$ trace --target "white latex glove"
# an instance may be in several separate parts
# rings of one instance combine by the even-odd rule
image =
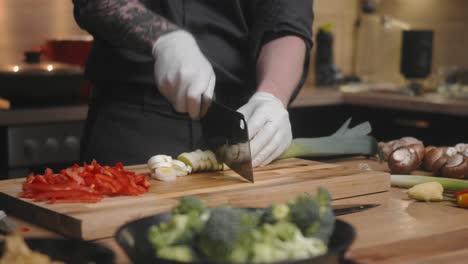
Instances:
[[[200,116],[200,111],[202,95],[212,98],[216,81],[214,72],[210,63],[201,52],[193,36],[182,29],[162,35],[156,42],[153,47],[152,53],[155,60],[155,64],[154,71],[156,83],[161,94],[166,97],[173,106],[176,111],[189,114],[192,119],[198,119]]]
[[[242,113],[246,119],[249,135],[253,165],[254,167],[267,165],[276,158],[283,153],[292,141],[292,134],[288,111],[285,108],[281,101],[272,94],[265,92],[256,92],[245,105],[238,109],[238,112]]]

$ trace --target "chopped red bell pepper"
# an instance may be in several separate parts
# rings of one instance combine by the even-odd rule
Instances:
[[[19,197],[33,199],[36,201],[46,201],[50,203],[72,203],[79,202],[94,203],[99,201],[106,196],[131,195],[141,195],[149,190],[150,184],[145,174],[137,174],[133,172],[125,171],[122,163],[118,163],[114,166],[102,166],[94,160],[90,165],[84,163],[83,168],[76,164],[68,168],[61,170],[60,173],[55,174],[52,169],[47,168],[44,172],[44,175],[36,175],[32,174],[28,175],[23,185],[23,192],[19,194]]]

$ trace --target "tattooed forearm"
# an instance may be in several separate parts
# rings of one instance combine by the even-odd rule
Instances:
[[[143,0],[73,0],[75,18],[80,27],[99,37],[108,41],[117,46],[145,54],[150,54],[154,42],[164,33],[177,29],[178,27],[163,17],[153,12],[146,7]]]

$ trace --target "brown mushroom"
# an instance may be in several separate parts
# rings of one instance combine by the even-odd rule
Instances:
[[[450,156],[448,156],[447,161],[447,162],[443,168],[441,169],[441,173],[443,177],[456,178],[463,178],[467,176],[468,167],[468,158],[467,158],[462,155],[457,153],[457,154]]]
[[[415,147],[422,150],[418,150],[418,155],[421,159],[421,161],[424,154],[424,147],[422,142],[415,138],[411,137],[403,137],[403,138],[386,142],[379,142],[378,146],[380,151],[383,155],[384,160],[388,160],[391,153],[398,149],[402,147],[413,145],[419,145],[422,147]]]
[[[437,161],[444,156],[445,151],[446,147],[441,147],[437,148],[437,147],[430,146],[425,149],[424,165],[425,169],[434,172],[433,166],[434,167]],[[438,168],[439,167],[436,171],[437,171],[445,164],[438,164]]]
[[[414,144],[408,145],[408,147],[415,151],[416,155],[417,155],[419,160],[419,165],[422,162],[425,154],[425,150],[424,146],[420,143],[418,143]]]
[[[407,174],[417,169],[421,162],[415,150],[411,147],[405,146],[406,147],[401,147],[392,152],[389,157],[388,161],[388,165],[391,172],[395,174]]]
[[[467,148],[466,144],[462,143],[460,143],[454,146],[454,148],[460,153],[464,153],[464,152]]]

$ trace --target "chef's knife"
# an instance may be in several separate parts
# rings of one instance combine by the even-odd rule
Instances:
[[[254,182],[252,166],[252,161],[249,141],[247,124],[242,114],[209,98],[203,97],[202,104],[202,114],[201,123],[203,136],[208,145],[215,153],[216,157],[219,161],[223,162],[245,179],[252,183]]]
[[[379,206],[379,204],[349,204],[347,205],[341,205],[333,206],[333,209],[335,216],[349,214],[363,211]]]

